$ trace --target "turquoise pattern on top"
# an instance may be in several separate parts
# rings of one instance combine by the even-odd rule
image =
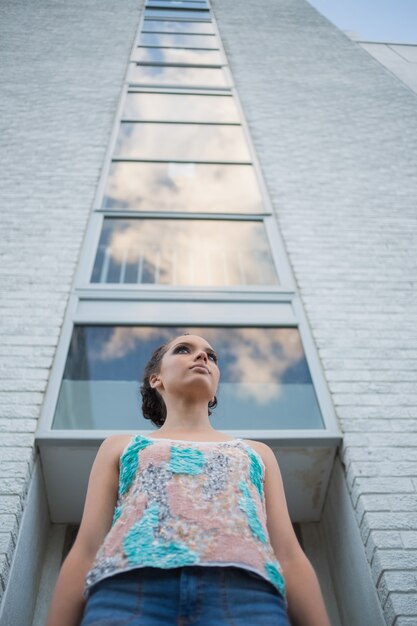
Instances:
[[[142,435],[137,435],[125,451],[121,457],[120,462],[119,494],[122,496],[127,492],[139,468],[139,451],[152,444],[152,441],[141,436]]]
[[[157,526],[159,518],[159,506],[154,501],[145,511],[142,518],[138,523],[134,524],[126,536],[123,542],[124,551],[130,565],[141,566],[158,566],[164,568],[179,567],[197,563],[199,559],[198,554],[189,549],[185,544],[177,541],[171,541],[165,542],[155,537],[154,531]]]
[[[114,525],[119,518],[122,512],[122,507],[120,506],[116,506],[116,508],[115,508],[112,522],[112,526]]]
[[[286,590],[285,586],[285,582],[284,578],[281,573],[277,567],[274,563],[265,563],[265,569],[268,575],[270,580],[279,590],[284,597],[285,597]]]
[[[247,484],[243,481],[241,481],[238,486],[244,495],[239,500],[239,506],[247,515],[250,528],[256,538],[258,538],[261,542],[266,543],[267,539],[263,528],[257,514],[256,506],[252,498]]]
[[[148,438],[142,435],[135,435],[120,456],[119,491],[111,527],[98,551],[92,566],[86,577],[84,593],[86,598],[92,586],[104,578],[140,567],[171,568],[197,564],[201,566],[220,565],[233,565],[257,573],[265,578],[285,597],[285,585],[281,568],[269,541],[263,485],[265,471],[260,454],[250,446],[238,439],[219,442],[189,442],[178,440]]]
[[[194,475],[201,474],[204,468],[205,460],[203,452],[194,448],[183,448],[172,446],[171,451],[171,459],[168,468],[171,472],[182,474],[192,474]]]
[[[252,482],[256,488],[261,498],[262,498],[263,494],[263,469],[257,455],[247,446],[247,451],[251,461],[249,471],[250,478]]]

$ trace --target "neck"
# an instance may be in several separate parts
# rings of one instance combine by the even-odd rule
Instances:
[[[167,416],[164,424],[158,431],[165,432],[180,433],[184,432],[191,433],[201,433],[214,432],[215,430],[211,425],[209,420],[207,402],[199,400],[194,401],[181,398],[176,400],[165,399],[165,403],[167,408]]]

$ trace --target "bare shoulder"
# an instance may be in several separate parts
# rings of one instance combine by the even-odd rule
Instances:
[[[102,442],[97,453],[97,457],[106,458],[109,462],[113,461],[118,463],[120,457],[125,448],[133,437],[133,435],[115,434],[108,437]]]
[[[266,467],[272,464],[276,463],[276,458],[274,453],[272,449],[266,444],[262,442],[248,439],[244,439],[243,442],[248,445],[252,447],[261,457],[264,462]]]

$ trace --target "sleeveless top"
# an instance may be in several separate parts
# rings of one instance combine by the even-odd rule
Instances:
[[[105,537],[85,580],[84,597],[87,598],[92,586],[101,580],[116,574],[147,566],[167,569],[190,565],[213,566],[236,566],[257,574],[272,583],[285,599],[285,584],[281,568],[271,546],[266,525],[266,511],[263,487],[265,467],[260,455],[240,439],[217,442],[195,442],[180,440],[148,438],[139,434],[133,437],[121,455],[118,497],[111,528]]]

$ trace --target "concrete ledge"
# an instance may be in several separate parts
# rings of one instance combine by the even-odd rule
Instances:
[[[46,543],[50,524],[49,515],[42,473],[39,460],[37,460],[31,480],[13,559],[7,584],[0,608],[0,625],[5,626],[22,626],[31,624],[35,606]]]
[[[325,558],[328,565],[343,626],[386,626],[386,624],[365,551],[341,464],[338,458],[334,466],[332,475],[320,525],[327,551]]]

